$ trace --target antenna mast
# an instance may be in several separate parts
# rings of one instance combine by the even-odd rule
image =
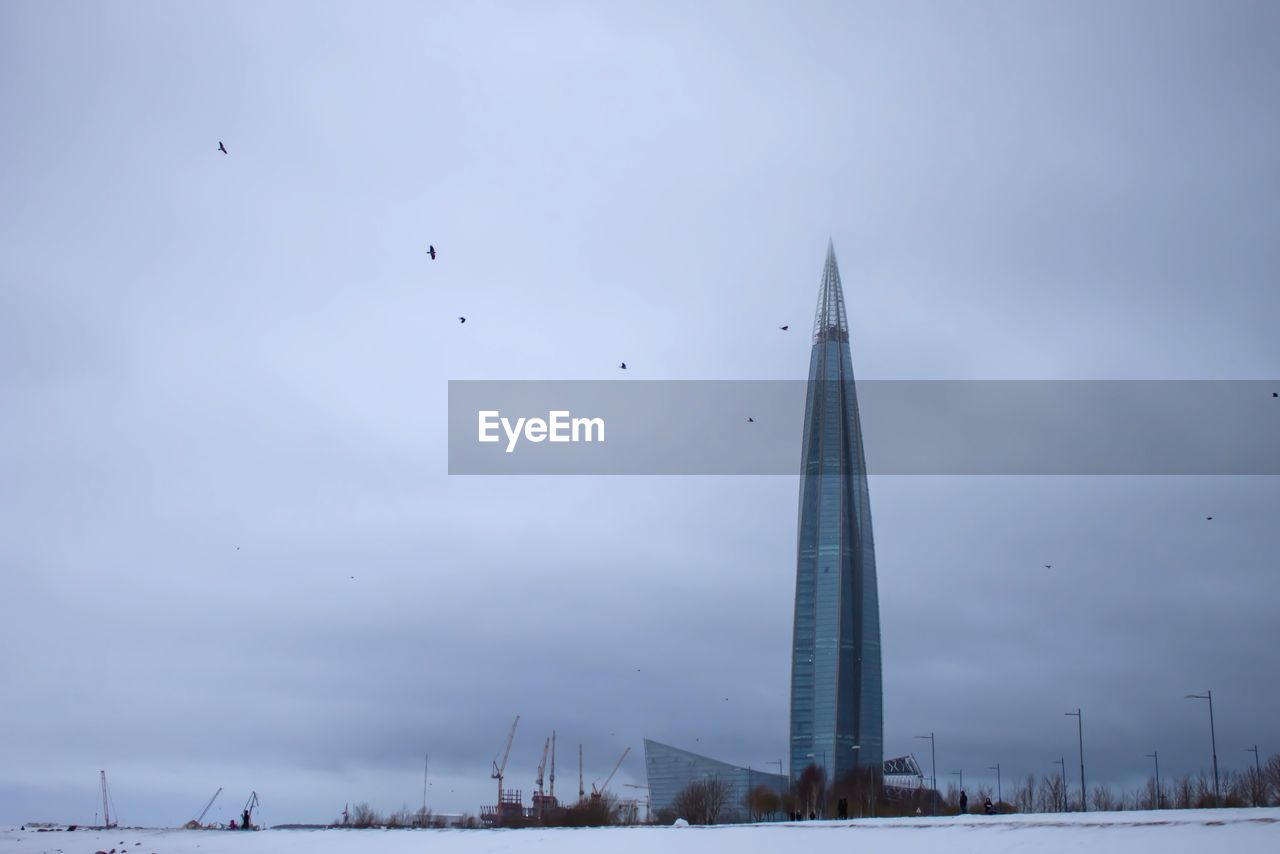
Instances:
[[[579,749],[579,802],[581,802],[585,799],[585,795],[583,779],[583,759],[582,746],[580,742]]]

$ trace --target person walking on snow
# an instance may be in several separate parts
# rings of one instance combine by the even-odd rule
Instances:
[[[967,807],[968,799],[965,791],[961,789],[959,797],[960,813],[963,814],[967,813]]]

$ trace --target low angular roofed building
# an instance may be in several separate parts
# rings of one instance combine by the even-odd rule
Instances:
[[[762,784],[781,796],[789,790],[789,782],[786,776],[727,763],[645,738],[645,764],[650,801],[650,815],[657,817],[662,810],[671,810],[676,797],[692,782],[712,778],[724,781],[728,787],[725,807],[720,817],[720,823],[744,822],[751,819],[746,803],[747,793]],[[882,782],[890,799],[909,797],[924,789],[924,777],[914,756],[909,754],[883,761]]]
[[[764,785],[781,795],[789,789],[787,776],[723,762],[645,738],[645,764],[650,801],[650,814],[656,816],[663,810],[670,810],[678,794],[692,782],[712,778],[718,779],[727,784],[728,790],[726,801],[720,820],[724,822],[748,821],[749,813],[745,798],[752,789]]]

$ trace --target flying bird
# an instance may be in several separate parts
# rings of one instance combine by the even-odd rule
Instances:
[[[1280,393],[1274,392],[1272,392],[1272,397],[1275,398],[1280,398]]]
[[[437,253],[434,247],[434,245],[430,245],[428,250],[428,254],[432,260],[436,260]]]
[[[1210,516],[1207,516],[1205,520],[1212,521],[1214,517]]]
[[[754,423],[754,418],[752,417],[748,417],[747,421],[750,423]]]
[[[789,330],[789,325],[784,325],[779,327],[781,331],[785,331],[784,332]]]
[[[621,368],[619,369],[626,370],[627,366],[625,362],[621,362],[619,367]]]
[[[1047,569],[1052,569],[1052,565],[1045,565],[1043,566]]]
[[[225,154],[229,153],[225,147],[222,141],[219,141],[218,150]]]
[[[461,324],[465,324],[466,320],[467,319],[463,316],[459,316],[459,321]]]

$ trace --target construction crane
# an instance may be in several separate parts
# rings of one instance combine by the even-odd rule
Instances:
[[[537,792],[533,797],[533,802],[538,820],[542,820],[546,804],[546,797],[544,793],[544,777],[548,755],[551,743],[551,739],[549,736],[544,742],[544,749],[538,767],[538,771],[536,779]]]
[[[631,748],[628,745],[611,772],[605,780],[604,785],[598,788],[593,782],[593,789],[592,798],[599,798],[607,788],[617,771],[629,753]]]
[[[517,714],[511,728],[505,748],[501,765],[498,764],[496,757],[493,763],[493,770],[490,777],[498,780],[498,794],[497,807],[500,811],[503,800],[503,784],[505,769],[520,716]]]
[[[553,730],[551,737],[551,754],[550,785],[550,796],[554,803],[555,793],[555,744],[556,734]]]
[[[100,770],[100,782],[103,807],[104,826],[108,829],[118,826],[112,823],[110,815],[110,810],[109,805],[112,800],[110,796],[105,770]]]
[[[199,826],[206,814],[223,790],[220,786],[194,821],[195,825]]]
[[[639,789],[645,791],[645,801],[644,801],[646,809],[645,818],[645,822],[648,823],[650,819],[650,795],[648,785],[635,784],[631,783],[627,783],[623,786]]]
[[[583,771],[583,755],[582,746],[580,742],[579,749],[579,804],[585,799]]]
[[[537,789],[539,797],[543,796],[544,792],[543,783],[544,785],[544,777],[550,744],[550,736],[544,741],[544,750],[538,768],[536,780]]]
[[[250,796],[242,812],[242,816],[243,820],[242,829],[252,829],[252,812],[259,807],[260,803],[256,791],[252,791]]]

